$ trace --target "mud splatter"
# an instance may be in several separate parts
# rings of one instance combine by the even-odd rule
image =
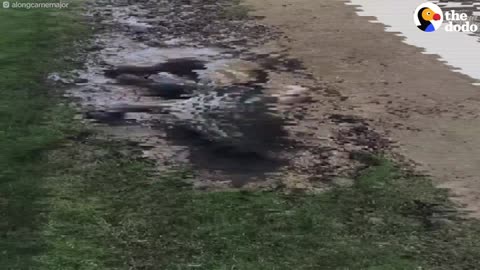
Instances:
[[[98,128],[111,136],[136,142],[146,156],[155,160],[160,170],[173,165],[194,167],[199,185],[215,188],[229,186],[284,187],[299,189],[321,189],[333,176],[351,174],[359,164],[351,158],[350,152],[360,150],[370,152],[379,151],[387,145],[367,127],[366,121],[330,114],[331,105],[325,105],[338,97],[329,97],[325,90],[325,100],[312,100],[310,91],[324,91],[326,83],[314,79],[299,60],[289,57],[280,46],[271,48],[265,45],[275,40],[279,31],[264,26],[241,7],[228,1],[180,1],[166,0],[159,3],[153,0],[139,3],[121,2],[111,5],[104,1],[90,2],[87,14],[96,23],[97,33],[92,45],[88,48],[89,56],[84,70],[79,72],[76,83],[68,92],[68,96],[77,100],[83,111],[85,119],[97,123]]]

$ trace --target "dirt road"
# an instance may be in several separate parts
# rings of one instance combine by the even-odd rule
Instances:
[[[397,146],[394,151],[417,163],[418,170],[430,175],[439,187],[449,188],[457,201],[465,205],[476,217],[480,217],[480,137],[476,134],[480,133],[479,106],[479,88],[470,84],[474,81],[463,75],[453,72],[435,56],[422,54],[421,49],[402,43],[402,38],[392,33],[385,33],[383,25],[370,23],[371,18],[356,16],[355,7],[345,5],[344,1],[274,0],[246,0],[255,11],[255,15],[265,16],[264,23],[277,27],[286,35],[278,40],[280,46],[287,48],[289,54],[301,60],[316,79],[326,82],[330,91],[338,93],[335,109],[347,114],[354,114],[367,118],[376,129],[389,135]]]

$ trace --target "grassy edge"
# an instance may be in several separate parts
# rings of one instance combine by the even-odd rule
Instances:
[[[453,208],[445,190],[435,189],[429,180],[409,175],[390,162],[382,159],[361,173],[352,187],[337,187],[327,192],[315,195],[260,191],[232,191],[207,193],[194,190],[188,182],[193,172],[176,170],[156,175],[148,173],[154,168],[150,161],[141,158],[133,147],[95,139],[88,139],[82,142],[75,142],[68,152],[58,152],[55,159],[65,166],[58,179],[52,178],[52,184],[62,191],[74,192],[58,198],[66,207],[56,219],[62,225],[54,227],[53,235],[67,235],[57,239],[59,248],[52,253],[49,269],[161,269],[398,269],[475,269],[480,248],[480,227],[477,221],[463,219]],[[79,249],[79,245],[64,246],[68,239],[102,244],[102,251]],[[67,188],[57,186],[60,180],[68,179]],[[75,161],[64,155],[68,153],[81,159]],[[76,232],[68,234],[65,228]]]
[[[78,14],[79,2],[70,2],[69,8],[64,10],[46,9],[0,9],[0,29],[2,33],[0,40],[1,77],[0,82],[0,152],[0,229],[2,236],[0,242],[0,264],[2,269],[42,269],[43,264],[36,258],[51,248],[43,234],[44,224],[49,223],[50,215],[55,209],[47,199],[52,195],[52,190],[46,184],[49,174],[56,171],[44,153],[56,148],[80,131],[72,122],[73,111],[62,104],[56,88],[46,82],[48,74],[55,71],[65,71],[80,66],[76,58],[79,48],[78,44],[88,39],[89,33],[86,25]]]

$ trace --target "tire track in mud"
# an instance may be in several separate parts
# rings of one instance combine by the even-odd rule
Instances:
[[[144,150],[145,156],[155,160],[160,171],[173,166],[192,166],[196,173],[196,187],[210,189],[236,187],[277,188],[282,187],[306,190],[322,190],[338,178],[350,177],[365,164],[365,156],[383,151],[389,145],[388,141],[374,131],[365,120],[356,117],[339,114],[338,102],[344,99],[330,84],[316,80],[303,67],[302,63],[286,54],[286,49],[278,46],[275,41],[282,33],[259,23],[254,16],[248,15],[248,8],[232,1],[150,1],[136,3],[99,1],[88,4],[86,14],[96,25],[96,37],[88,49],[89,54],[85,69],[50,77],[54,80],[72,85],[67,95],[74,99],[84,113],[83,117],[114,138],[131,140]],[[164,69],[172,59],[184,59],[204,62],[204,66],[190,67],[186,64]],[[182,91],[181,95],[166,99],[165,91]],[[169,108],[169,113],[159,113],[160,108]],[[245,145],[254,145],[248,152]]]

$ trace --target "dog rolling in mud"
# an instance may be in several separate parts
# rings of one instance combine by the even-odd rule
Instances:
[[[119,66],[113,69],[106,70],[105,73],[106,77],[115,78],[123,74],[129,74],[142,76],[147,75],[153,74],[161,72],[166,72],[178,76],[196,80],[198,77],[198,73],[194,72],[197,70],[202,70],[206,69],[206,62],[201,60],[190,58],[179,58],[177,59],[171,59],[163,63],[161,63],[151,66],[141,66],[129,65]]]
[[[285,120],[276,113],[276,104],[289,102],[288,96],[274,97],[264,95],[259,87],[251,87],[235,85],[224,87],[217,87],[185,82],[178,78],[160,82],[154,82],[148,79],[152,73],[163,72],[169,72],[175,75],[189,79],[196,78],[192,75],[195,69],[205,69],[205,63],[194,59],[176,59],[168,62],[149,67],[131,67],[123,66],[106,72],[108,76],[113,77],[122,83],[139,85],[164,94],[158,94],[165,99],[154,104],[121,104],[113,106],[107,110],[107,114],[119,117],[130,112],[141,112],[161,115],[159,120],[170,126],[178,127],[196,134],[216,147],[227,147],[239,152],[248,152],[262,154],[282,147],[286,141]]]

